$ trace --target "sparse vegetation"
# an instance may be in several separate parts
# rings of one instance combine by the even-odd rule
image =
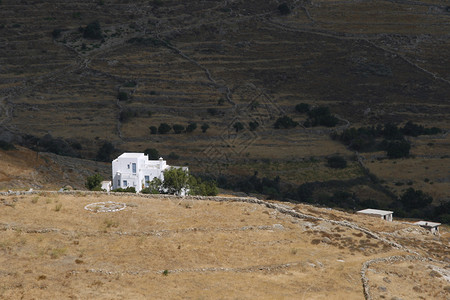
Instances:
[[[53,248],[55,249],[51,249],[49,254],[51,259],[57,259],[64,255],[67,251],[67,248]]]
[[[61,203],[57,203],[55,206],[55,212],[59,212],[61,210],[62,206],[62,204]]]
[[[105,219],[104,222],[103,222],[106,228],[117,228],[119,225],[119,221],[111,219]]]

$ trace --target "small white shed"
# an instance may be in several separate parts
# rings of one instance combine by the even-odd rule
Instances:
[[[110,192],[111,190],[111,181],[102,181],[101,184],[101,189],[107,191],[105,192]]]
[[[435,234],[439,234],[439,226],[442,224],[440,223],[425,221],[417,221],[419,222],[415,222],[414,225],[417,225],[428,230],[432,233]]]
[[[363,214],[381,218],[382,219],[388,221],[393,221],[393,211],[389,211],[374,209],[365,209],[363,210],[357,211],[358,214]]]

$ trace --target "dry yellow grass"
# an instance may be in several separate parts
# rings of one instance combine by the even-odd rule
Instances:
[[[406,254],[356,230],[327,222],[293,218],[260,205],[237,202],[196,201],[185,199],[151,199],[129,195],[119,196],[78,194],[74,195],[43,193],[26,196],[2,196],[0,203],[13,205],[0,205],[0,253],[0,299],[37,299],[60,298],[89,299],[147,299],[151,298],[174,299],[209,299],[213,298],[232,299],[363,299],[362,286],[359,273],[363,262],[372,258]],[[297,205],[296,209],[308,214],[316,214],[328,219],[350,219],[356,222],[365,222],[360,217],[336,211]],[[85,210],[85,204],[112,201],[127,204],[127,209],[112,213],[97,213]],[[432,278],[444,286],[443,278]],[[409,226],[396,224],[396,230]],[[369,220],[375,225],[380,220]]]

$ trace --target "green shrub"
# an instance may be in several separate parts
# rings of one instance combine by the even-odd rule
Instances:
[[[141,193],[148,194],[160,194],[162,189],[162,182],[159,178],[155,177],[151,180],[153,181],[148,182],[148,184],[149,186],[141,190]]]
[[[86,183],[85,184],[86,188],[92,191],[100,191],[101,189],[101,182],[103,181],[103,177],[99,174],[94,174],[94,175],[87,177]]]
[[[144,154],[148,156],[149,160],[155,160],[159,159],[160,155],[157,149],[152,148],[148,148],[144,150]]]
[[[14,145],[8,142],[1,140],[0,141],[0,149],[8,151],[10,150],[14,150],[17,148]]]
[[[179,134],[183,132],[184,132],[185,128],[183,125],[178,124],[174,124],[173,127],[174,132],[175,134]]]
[[[90,23],[84,28],[83,32],[83,36],[84,38],[93,39],[102,39],[103,37],[102,33],[101,32],[101,27],[99,22],[97,21],[95,21]]]
[[[421,190],[416,190],[412,188],[408,188],[402,195],[400,198],[400,201],[406,209],[410,210],[415,209],[420,209],[425,207],[432,203],[433,199],[431,196],[425,193]]]
[[[298,185],[297,191],[297,195],[300,201],[304,202],[308,202],[311,203],[313,199],[312,198],[314,189],[312,185],[306,183],[299,186]]]
[[[296,127],[298,124],[298,123],[294,121],[289,117],[285,115],[286,116],[279,117],[276,121],[274,125],[274,128],[277,129],[287,129]]]
[[[158,130],[156,126],[151,126],[149,127],[151,134],[157,134]]]
[[[244,129],[244,127],[242,123],[241,122],[237,122],[233,124],[233,128],[234,128],[236,132],[238,132]]]
[[[218,190],[216,182],[212,180],[204,181],[203,181],[199,178],[193,177],[195,176],[190,176],[189,181],[189,194],[192,195],[211,196],[215,196],[218,194]]]
[[[113,191],[113,192],[117,192],[132,193],[136,193],[135,187],[126,187],[128,188],[123,189],[125,188],[118,188],[114,190]]]
[[[119,92],[117,97],[119,101],[127,101],[128,99],[128,94],[126,92],[120,91],[122,92]]]
[[[119,115],[119,120],[124,123],[129,121],[133,118],[138,116],[138,112],[132,109],[128,108],[123,110],[122,110]]]
[[[249,122],[249,127],[250,131],[254,131],[259,127],[259,123],[256,121],[253,121]]]
[[[97,154],[96,159],[96,160],[104,162],[111,162],[111,156],[113,152],[114,150],[115,152],[115,147],[109,142],[104,142],[104,143],[100,148]]]
[[[157,8],[163,5],[165,3],[161,0],[153,0],[152,3],[153,6]]]
[[[206,133],[206,131],[211,127],[206,123],[204,123],[201,127],[202,133]]]
[[[282,15],[286,15],[290,14],[291,11],[287,3],[283,3],[278,6],[278,9],[281,14]]]
[[[409,155],[410,149],[411,147],[409,142],[403,139],[403,140],[386,141],[386,140],[382,142],[382,144],[387,153],[388,158],[392,158],[390,159],[397,158],[408,157]]]
[[[158,128],[158,133],[163,134],[165,134],[169,132],[172,128],[171,126],[166,123],[161,123],[159,127]]]
[[[135,80],[130,80],[132,81],[127,81],[124,85],[124,87],[136,87],[137,83]]]
[[[169,159],[174,160],[178,160],[180,156],[173,152],[171,152],[168,156]]]
[[[300,113],[306,113],[310,111],[310,105],[306,103],[301,103],[295,106],[295,110]]]
[[[62,30],[58,28],[57,28],[53,30],[52,33],[52,37],[55,39],[59,38],[61,35]]]
[[[310,110],[308,113],[309,118],[309,122],[311,126],[320,126],[333,127],[337,125],[339,121],[336,117],[332,116],[328,107],[323,106],[319,106]]]
[[[164,180],[162,184],[163,188],[170,194],[174,194],[179,195],[181,194],[182,190],[187,189],[189,186],[188,182],[189,180],[189,175],[187,171],[180,168],[173,168],[173,167],[169,169],[164,171]]]
[[[346,168],[347,166],[347,162],[344,157],[336,155],[336,156],[329,157],[327,160],[327,163],[330,168],[341,169]]]
[[[194,131],[197,127],[197,124],[195,123],[190,123],[186,128],[186,132],[190,133]]]
[[[215,108],[208,108],[207,111],[207,113],[213,116],[217,115],[219,114],[219,110],[218,110]]]

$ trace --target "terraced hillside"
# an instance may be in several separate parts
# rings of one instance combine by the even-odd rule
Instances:
[[[156,148],[165,156],[172,152],[179,157],[177,164],[189,163],[193,171],[251,176],[257,170],[261,176],[278,176],[287,184],[364,178],[364,169],[354,160],[346,171],[337,172],[325,166],[325,158],[337,152],[350,159],[354,153],[329,138],[330,131],[356,126],[413,121],[447,130],[449,126],[450,54],[450,8],[437,0],[409,1],[289,1],[290,14],[281,15],[278,1],[115,1],[24,1],[2,0],[0,6],[0,96],[2,136],[9,138],[30,134],[40,138],[49,132],[52,136],[75,140],[83,146],[80,154],[92,159],[104,141],[111,141],[119,151],[141,151],[149,147]],[[379,152],[364,155],[367,168],[381,178],[387,177],[384,188],[395,194],[402,191],[397,183],[412,182],[413,187],[425,190],[439,201],[447,201],[449,196],[449,137],[445,135],[411,138],[413,158],[401,163],[412,170],[409,174],[397,169],[378,167]],[[272,126],[278,117],[285,114],[302,123],[307,117],[294,111],[295,105],[302,102],[314,106],[325,105],[341,119],[336,129],[319,127],[275,130]],[[190,133],[151,134],[149,128],[165,122],[171,125],[196,123],[198,128]],[[387,199],[389,194],[365,182],[351,191],[364,198]],[[84,38],[85,28],[94,21],[98,21],[102,37],[98,39]],[[257,121],[260,126],[251,132],[248,123]],[[233,125],[240,121],[245,128],[237,132]],[[200,128],[204,122],[210,126],[204,134]],[[422,165],[427,168],[426,174],[417,171]],[[118,101],[118,94],[127,95]]]
[[[207,198],[147,197],[85,193],[81,192],[67,193],[42,192],[28,195],[0,195],[0,281],[0,297],[7,299],[45,299],[51,297],[85,299],[159,298],[168,299],[208,299],[212,298],[235,299],[330,299],[448,299],[450,276],[448,268],[449,228],[442,228],[440,238],[407,223],[391,222],[305,205],[286,205],[274,202],[265,202],[251,198],[233,198],[215,197]]]

